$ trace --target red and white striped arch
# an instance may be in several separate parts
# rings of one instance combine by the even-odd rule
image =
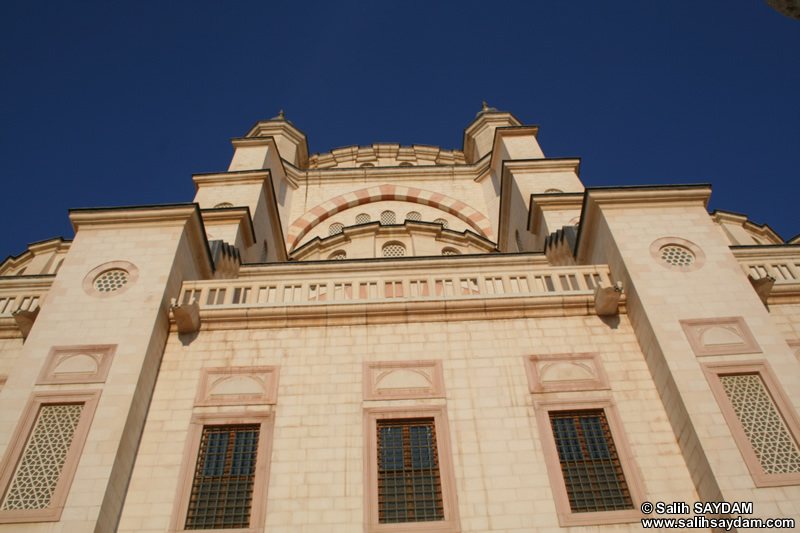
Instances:
[[[459,200],[434,192],[411,187],[387,184],[354,191],[338,196],[320,204],[308,211],[292,223],[288,232],[287,243],[291,252],[313,227],[332,216],[350,208],[374,202],[391,200],[404,201],[434,207],[452,215],[462,220],[472,227],[478,234],[490,240],[492,239],[492,230],[490,222],[486,216]]]

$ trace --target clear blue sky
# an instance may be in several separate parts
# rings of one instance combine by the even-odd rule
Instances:
[[[759,0],[650,2],[534,1],[519,2],[81,2],[3,2],[0,12],[0,148],[3,203],[0,259],[25,251],[27,243],[56,236],[72,237],[67,208],[190,202],[195,194],[190,174],[226,170],[233,152],[228,138],[242,136],[257,120],[271,118],[284,108],[287,118],[307,134],[311,153],[348,145],[393,142],[462,148],[462,134],[483,102],[511,112],[524,123],[541,125],[539,140],[547,157],[582,157],[581,178],[587,186],[712,182],[711,207],[744,213],[757,223],[769,223],[785,240],[800,232],[798,156],[800,152],[800,21],[784,17]]]

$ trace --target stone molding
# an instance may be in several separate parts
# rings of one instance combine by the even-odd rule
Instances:
[[[406,399],[445,398],[445,387],[441,360],[417,360],[413,361],[389,361],[363,362],[363,386],[362,397],[364,401]]]
[[[607,390],[611,388],[599,353],[567,353],[565,354],[540,354],[524,356],[524,361],[530,393],[539,393],[565,391],[584,391]]]
[[[277,404],[279,373],[279,366],[249,366],[247,367],[219,367],[202,369],[195,401],[195,407],[203,407],[235,405],[239,406],[250,405],[262,405]]]
[[[716,318],[680,320],[680,324],[695,355],[699,357],[705,356],[746,354],[761,353],[761,349],[752,333],[748,327],[743,317],[722,317]]]
[[[115,343],[107,345],[90,345],[56,346],[52,347],[47,357],[35,385],[74,384],[104,383],[106,379],[112,363],[117,346]]]

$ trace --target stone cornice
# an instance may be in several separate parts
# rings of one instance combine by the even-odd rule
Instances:
[[[578,294],[568,294],[533,296],[501,296],[466,298],[448,298],[419,300],[401,299],[394,301],[347,303],[322,303],[249,307],[237,306],[200,310],[201,330],[281,328],[291,327],[365,325],[396,323],[490,320],[596,315],[593,294],[588,292]],[[620,315],[626,312],[623,296],[619,309]],[[172,318],[171,331],[178,331]]]
[[[192,178],[195,185],[196,190],[204,186],[232,185],[251,184],[261,184],[272,176],[269,169],[260,169],[258,170],[252,170],[212,173],[193,174]]]
[[[119,208],[73,209],[69,210],[69,216],[76,234],[82,229],[93,228],[111,228],[115,227],[130,228],[145,226],[160,226],[164,227],[177,226],[184,226],[185,230],[196,265],[202,277],[210,277],[214,270],[213,262],[210,252],[198,204],[177,204],[146,206],[132,206]]]
[[[49,290],[55,278],[55,273],[48,275],[26,276],[0,276],[0,291]]]
[[[312,169],[307,170],[299,169],[288,163],[285,164],[287,176],[296,183],[301,182],[308,184],[322,183],[349,182],[356,180],[365,183],[375,182],[377,184],[388,182],[399,183],[406,181],[439,181],[443,179],[454,179],[475,180],[485,172],[488,167],[488,157],[470,165],[419,165],[411,167],[375,167],[365,168],[355,167]]]
[[[730,248],[735,258],[742,261],[753,260],[781,260],[800,261],[800,245],[782,244],[784,245],[759,245],[737,246],[731,246]]]
[[[201,215],[205,223],[227,224],[238,224],[242,236],[246,247],[252,246],[255,242],[255,234],[249,207],[244,207],[201,209]]]
[[[534,233],[538,233],[538,222],[544,212],[549,211],[569,209],[581,209],[584,195],[583,193],[553,193],[549,194],[531,194],[530,197],[528,222],[527,229]]]
[[[601,207],[605,209],[626,208],[633,204],[642,207],[679,206],[687,206],[701,204],[704,209],[707,205],[711,192],[710,184],[682,184],[676,185],[631,186],[627,187],[594,187],[585,189],[579,227],[575,247],[575,257],[578,264],[583,264],[591,246],[599,217]]]

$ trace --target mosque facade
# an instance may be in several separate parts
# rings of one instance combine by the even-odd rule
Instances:
[[[259,122],[233,143],[235,152],[228,171],[192,175],[197,194],[191,203],[69,210],[75,238],[43,240],[0,263],[0,532],[179,532],[191,530],[328,533],[640,531],[645,518],[690,519],[709,530],[713,519],[799,519],[800,501],[800,237],[785,242],[769,226],[752,223],[744,214],[706,210],[712,187],[707,184],[584,188],[578,158],[546,158],[537,140],[538,128],[486,105],[464,131],[462,150],[389,143],[347,147],[310,155],[304,133],[282,115]]]

